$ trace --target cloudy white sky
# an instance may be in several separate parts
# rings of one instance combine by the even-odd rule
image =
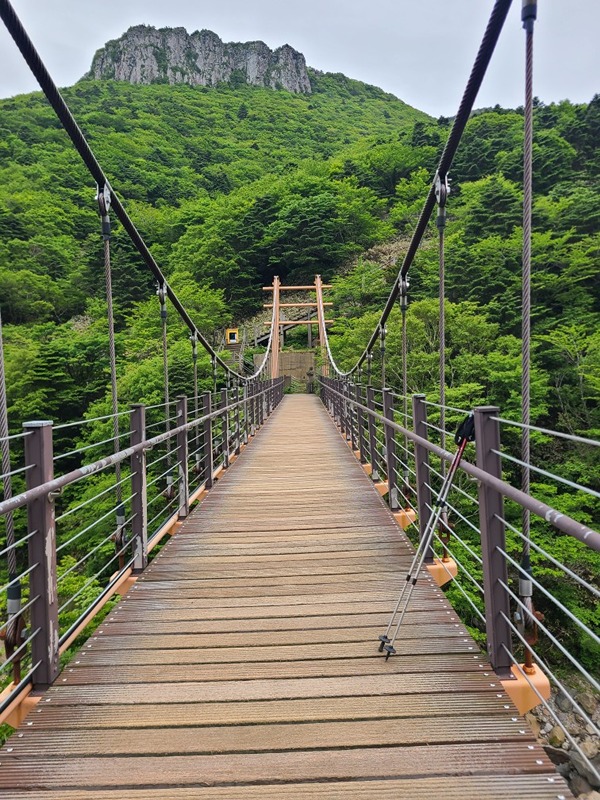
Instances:
[[[493,1],[485,0],[299,0],[92,0],[11,0],[58,85],[72,85],[88,69],[93,53],[109,39],[118,38],[129,26],[142,23],[158,26],[184,26],[190,31],[207,27],[227,41],[263,40],[273,48],[287,42],[305,54],[308,64],[321,70],[338,72],[379,86],[432,115],[450,115],[455,112]],[[588,102],[600,89],[600,0],[541,0],[536,45],[536,93],[545,103],[566,98]],[[477,104],[515,106],[522,102],[523,33],[520,24],[520,0],[515,0],[511,15]],[[0,98],[38,88],[8,34],[0,22]]]

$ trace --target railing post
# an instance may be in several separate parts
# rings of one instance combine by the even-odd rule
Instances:
[[[357,405],[357,430],[360,459],[361,463],[366,463],[364,436],[364,412]],[[362,388],[359,382],[355,388],[355,398],[358,404],[363,404]]]
[[[230,435],[229,422],[229,411],[223,411],[222,420],[222,433],[223,443],[224,465],[226,469],[229,467],[230,460],[229,459],[229,439]],[[221,389],[221,408],[226,409],[228,405],[228,392],[226,388]]]
[[[355,425],[356,411],[353,401],[355,393],[353,384],[349,382],[347,386],[348,402],[348,406],[350,413],[350,428],[351,448],[353,452],[357,452],[357,437]]]
[[[270,382],[265,381],[263,384],[263,388],[265,391],[262,397],[263,416],[262,421],[263,426],[271,413],[269,407],[269,396],[271,389]]]
[[[398,495],[395,467],[396,463],[396,455],[395,432],[389,425],[384,424],[384,436],[386,453],[386,457],[388,490],[388,502],[391,510],[399,510]],[[383,416],[389,421],[394,422],[394,408],[392,392],[387,388],[382,389],[383,401]]]
[[[507,564],[502,552],[506,550],[503,502],[503,494],[480,482],[478,491],[483,570],[483,580],[488,656],[492,666],[500,678],[510,677],[512,662],[511,657],[512,649],[510,620],[510,601],[508,593],[501,583],[508,585]],[[500,423],[492,417],[498,417],[499,411],[498,407],[480,407],[475,409],[476,465],[493,477],[502,478],[502,469],[500,455]]]
[[[421,540],[426,534],[427,525],[433,506],[432,495],[430,486],[429,451],[424,447],[415,442],[416,485],[418,521]],[[413,428],[415,433],[423,439],[428,439],[427,426],[427,411],[425,403],[425,395],[418,394],[413,396]],[[426,563],[433,563],[434,559],[433,547],[429,546],[425,559]]]
[[[30,574],[30,598],[37,598],[30,608],[30,629],[39,632],[32,638],[31,649],[32,664],[37,664],[32,677],[35,690],[45,689],[54,682],[59,672],[59,638],[55,519],[54,502],[50,494],[45,494],[27,505],[28,533],[32,534],[28,544],[29,566],[35,565]],[[52,421],[34,421],[25,423],[23,427],[28,434],[25,438],[25,462],[28,490],[54,479]]]
[[[239,455],[241,450],[241,441],[242,437],[241,432],[240,398],[240,387],[238,382],[235,389],[235,400],[236,404],[235,413],[235,455]]]
[[[190,511],[189,498],[188,448],[188,431],[185,429],[177,435],[178,473],[179,495],[179,518],[182,519],[188,516]],[[176,426],[179,427],[187,424],[188,420],[188,412],[187,397],[183,395],[177,397],[177,404],[176,409],[177,417]]]
[[[371,477],[374,482],[379,481],[378,461],[378,457],[376,445],[376,436],[375,421],[371,413],[369,413],[367,422],[368,428],[369,452],[369,459],[371,466]],[[367,386],[367,406],[371,412],[375,412],[374,397],[374,391],[372,386]]]
[[[134,558],[133,569],[137,574],[146,568],[148,562],[147,495],[146,454],[143,449],[131,456],[132,519],[132,533],[134,541]],[[133,404],[130,420],[130,446],[135,446],[145,441],[146,434],[145,425],[145,406],[141,404]]]
[[[257,430],[261,428],[263,423],[263,396],[261,395],[262,383],[259,379],[256,383],[255,406],[256,404]]]
[[[205,476],[205,484],[207,489],[212,488],[213,484],[213,418],[204,420],[203,425],[204,453],[203,454],[203,469]],[[211,414],[212,408],[211,391],[206,391],[202,397],[202,415],[206,416]]]
[[[253,379],[249,385],[249,393],[250,401],[249,399],[250,421],[250,435],[254,437],[256,430],[256,404],[255,400],[256,386],[256,381]]]
[[[242,388],[243,394],[243,417],[244,421],[243,442],[246,446],[248,444],[250,435],[250,414],[249,391],[249,383],[245,382]]]

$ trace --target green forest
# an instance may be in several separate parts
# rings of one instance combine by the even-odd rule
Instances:
[[[317,272],[331,282],[336,321],[330,340],[339,365],[350,368],[370,337],[430,184],[452,120],[431,118],[378,89],[339,75],[310,73],[314,93],[306,96],[236,85],[211,88],[82,81],[63,93],[104,169],[156,259],[202,332],[212,340],[227,324],[242,322],[261,310],[263,287],[277,274],[288,283],[311,282]],[[0,101],[0,304],[4,326],[10,425],[16,433],[25,419],[47,418],[59,423],[110,412],[102,244],[93,183],[44,98],[36,93]],[[533,324],[532,422],[563,431],[600,438],[600,153],[600,95],[587,104],[536,104],[534,153]],[[499,405],[505,418],[518,419],[520,404],[522,197],[523,111],[498,108],[476,111],[469,123],[453,169],[446,244],[448,404],[465,409],[483,403]],[[114,225],[113,259],[119,390],[122,407],[131,402],[160,403],[163,397],[159,307],[153,279],[121,229]],[[438,398],[438,271],[436,231],[433,223],[410,273],[409,340],[409,390]],[[569,480],[600,490],[597,449],[555,443],[540,435],[534,442],[534,461],[557,466]],[[169,348],[172,394],[191,391],[191,347],[184,327],[169,313]],[[600,502],[542,480],[534,482],[537,496],[591,525],[599,519]],[[598,576],[599,560],[567,537],[554,539],[544,530],[545,544],[589,581]],[[400,314],[394,311],[387,328],[388,382],[401,387]],[[599,615],[572,586],[562,590],[589,624],[600,623]],[[59,438],[63,451],[107,432],[98,424],[82,438]],[[200,359],[202,388],[213,385],[208,357]],[[560,589],[560,572],[545,566],[547,577]],[[303,346],[299,334],[290,336],[290,346]]]

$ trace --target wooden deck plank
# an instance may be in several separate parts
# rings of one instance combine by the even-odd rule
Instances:
[[[322,783],[300,783],[268,785],[223,786],[169,787],[168,800],[306,800],[308,795],[314,800],[368,800],[379,798],[386,800],[398,800],[404,798],[412,800],[431,800],[438,797],[447,800],[556,800],[562,794],[562,783],[557,779],[552,782],[544,775],[529,775],[504,776],[453,776],[362,781],[345,781]],[[34,794],[19,791],[11,793],[11,800],[31,800],[35,795],[35,800],[90,800],[91,793],[87,790],[62,790],[56,791],[37,790]],[[166,800],[165,789],[119,789],[119,800]],[[93,792],[93,800],[115,800],[115,789],[101,790]]]
[[[570,794],[510,703],[494,673],[427,572],[417,587],[397,648],[400,654],[387,662],[377,653],[377,637],[385,627],[411,557],[411,546],[314,396],[287,397],[282,405],[91,638],[1,752],[0,786],[15,800],[105,800],[117,796],[123,800],[213,800],[330,798],[403,797],[420,800],[431,797],[548,800]]]
[[[20,788],[23,784],[40,788],[114,787],[144,785],[154,787],[169,786],[268,783],[305,780],[376,779],[383,774],[389,777],[412,777],[436,772],[454,776],[471,775],[488,775],[549,774],[549,762],[539,757],[543,750],[528,751],[522,742],[494,742],[461,744],[281,752],[268,752],[256,754],[169,755],[129,756],[125,764],[123,757],[21,757],[2,757],[1,788]]]
[[[48,730],[30,731],[27,737],[13,743],[13,755],[19,758],[34,756],[42,749],[45,757],[92,757],[100,753],[104,755],[160,755],[165,752],[200,755],[215,753],[237,753],[393,746],[405,746],[467,742],[479,743],[522,740],[524,733],[520,721],[495,717],[478,717],[476,728],[470,720],[449,718],[423,719],[407,719],[400,725],[396,719],[326,723],[241,725],[195,727],[192,736],[188,728],[167,726],[145,730],[144,735],[123,739],[120,735],[120,728],[64,732],[59,739],[48,741]]]
[[[449,715],[459,717],[465,707],[469,708],[470,716],[475,728],[479,717],[497,715],[502,719],[515,714],[508,702],[499,706],[495,697],[487,694],[463,692],[460,696],[430,693],[419,698],[416,704],[413,696],[399,694],[383,696],[355,697],[350,704],[347,698],[319,698],[259,701],[192,702],[157,704],[115,705],[77,704],[77,714],[69,704],[53,705],[41,704],[30,717],[31,729],[76,729],[109,727],[126,729],[175,726],[196,727],[208,725],[238,725],[283,722],[299,722],[394,718],[398,719],[437,718]]]

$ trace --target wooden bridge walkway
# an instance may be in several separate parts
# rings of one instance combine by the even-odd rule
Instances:
[[[315,396],[289,396],[61,676],[0,753],[0,787],[7,798],[155,800],[301,798],[486,798],[555,800],[571,795],[503,692],[500,684],[440,591],[427,579],[417,591],[396,656],[386,663],[375,647],[407,569],[410,546]]]

